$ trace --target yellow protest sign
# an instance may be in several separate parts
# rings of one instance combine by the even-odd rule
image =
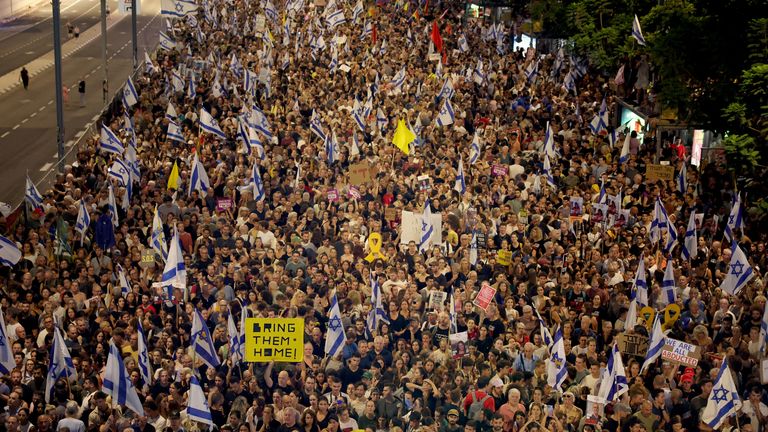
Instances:
[[[370,263],[377,259],[381,259],[385,261],[387,260],[386,256],[381,253],[382,243],[382,238],[380,233],[371,233],[368,239],[368,243],[370,252],[364,259]]]
[[[664,330],[672,328],[680,316],[680,306],[677,304],[670,304],[665,308],[664,313],[664,322],[663,326],[662,326]]]
[[[507,266],[511,265],[512,257],[512,252],[507,250],[499,250],[497,251],[496,262],[500,265]]]
[[[247,318],[245,326],[245,362],[267,362],[271,361],[284,362],[303,362],[304,328],[304,320],[300,318]]]

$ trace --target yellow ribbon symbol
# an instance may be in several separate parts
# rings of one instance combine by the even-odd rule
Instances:
[[[662,326],[664,330],[672,328],[677,320],[679,319],[681,310],[680,306],[677,304],[670,304],[665,308],[664,313],[664,322],[663,326]]]
[[[380,252],[382,245],[382,238],[380,233],[371,233],[368,239],[368,245],[371,252],[364,259],[370,263],[377,259],[387,260],[386,256],[385,256]]]

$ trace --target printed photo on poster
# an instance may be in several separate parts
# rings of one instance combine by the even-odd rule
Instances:
[[[455,360],[463,357],[467,355],[467,350],[468,334],[465,330],[464,332],[457,333],[449,335],[449,339],[451,346],[452,356]]]

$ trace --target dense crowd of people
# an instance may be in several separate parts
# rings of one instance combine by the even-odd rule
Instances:
[[[159,49],[133,79],[138,98],[135,104],[118,97],[102,119],[137,160],[129,188],[110,173],[115,160],[132,158],[104,151],[97,135],[43,196],[43,208],[6,227],[24,256],[3,275],[1,307],[17,367],[0,378],[1,429],[8,432],[176,432],[208,429],[186,413],[191,376],[196,376],[204,390],[216,430],[233,432],[348,431],[708,431],[701,418],[722,361],[727,358],[743,402],[740,412],[719,428],[761,432],[768,421],[760,325],[766,301],[761,274],[766,265],[765,234],[751,239],[749,225],[734,234],[757,276],[735,296],[720,289],[734,247],[722,238],[736,186],[718,157],[691,166],[686,147],[656,141],[653,130],[628,130],[617,125],[612,86],[573,57],[516,47],[513,26],[465,16],[464,3],[443,2],[370,4],[207,0],[185,18],[170,20]],[[304,361],[260,363],[232,362],[226,317],[299,317],[305,321]],[[679,318],[665,322],[673,338],[699,347],[695,367],[660,358],[641,372],[645,351],[634,352],[619,340],[649,337],[654,319],[629,304],[636,295],[636,270],[644,256],[649,307],[664,316],[663,280],[666,266],[673,266]],[[144,409],[144,417],[116,404],[101,390],[110,341],[119,348]],[[669,233],[653,242],[649,235],[658,196],[682,240],[691,213],[701,214],[696,258],[685,259],[679,245],[662,254]],[[158,214],[166,241],[178,234],[188,285],[171,292],[159,286],[165,262],[152,246],[154,214]],[[620,345],[629,389],[616,400],[596,400],[614,344]],[[77,374],[57,381],[50,394],[45,391],[55,325],[61,330]],[[189,348],[194,310],[202,312],[222,365],[208,368]],[[328,356],[324,347],[332,295],[337,297],[347,341],[338,355]],[[562,335],[567,375],[560,387],[548,384],[549,335]],[[442,220],[428,248],[406,232],[427,207]],[[687,166],[687,184],[648,178],[647,167],[656,162],[657,147],[678,175]],[[138,365],[138,322],[146,333],[152,377],[144,383]],[[380,286],[385,318],[370,329],[372,280]],[[391,143],[400,119],[416,138],[403,151]],[[597,134],[589,126],[606,100],[608,126]],[[369,236],[380,232],[383,256],[369,262]],[[82,199],[92,219],[83,236],[75,228]],[[211,115],[227,138],[221,138],[201,125],[203,110]],[[208,189],[195,182],[198,159],[208,176]],[[256,110],[260,115],[256,134],[244,127]],[[446,100],[451,103],[453,124],[444,124]],[[337,24],[328,16],[342,10],[347,22]],[[483,303],[478,292],[492,287],[490,301]],[[619,161],[627,133],[628,161]],[[465,334],[457,345],[449,335]]]

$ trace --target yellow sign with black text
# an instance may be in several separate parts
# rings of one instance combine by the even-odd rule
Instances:
[[[300,318],[247,318],[245,332],[245,362],[299,362],[303,361],[304,329],[304,320]]]

